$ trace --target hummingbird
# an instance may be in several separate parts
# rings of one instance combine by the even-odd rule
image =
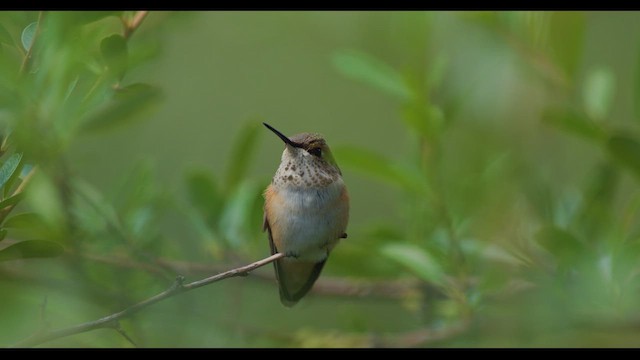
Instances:
[[[341,238],[347,238],[346,230],[349,214],[349,196],[339,168],[325,140],[321,135],[313,133],[302,133],[288,137],[266,123],[262,124],[276,134],[285,144],[280,164],[271,182],[263,193],[265,197],[263,231],[268,231],[271,254],[284,253],[286,256],[274,262],[275,273],[278,284],[281,303],[288,307],[295,305],[312,287],[319,276],[331,252]]]

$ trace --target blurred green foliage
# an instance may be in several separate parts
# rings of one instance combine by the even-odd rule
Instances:
[[[332,254],[314,290],[292,310],[280,306],[271,266],[243,278],[230,279],[160,302],[121,322],[121,329],[140,347],[333,347],[410,346],[462,347],[477,346],[637,346],[640,236],[640,132],[637,128],[640,75],[639,13],[595,12],[151,12],[132,28],[139,12],[53,12],[5,12],[0,14],[0,289],[0,344],[8,347],[39,331],[73,325],[108,315],[166,289],[179,273],[192,280],[268,256],[269,249],[262,227],[262,193],[279,162],[282,144],[259,125],[264,118],[289,135],[305,131],[324,133],[342,170],[352,198],[349,235]],[[114,329],[102,329],[44,343],[56,347],[124,347],[133,345]]]

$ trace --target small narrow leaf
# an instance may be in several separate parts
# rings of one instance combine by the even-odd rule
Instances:
[[[34,213],[20,213],[8,218],[4,223],[2,227],[9,228],[28,228],[43,227],[47,226],[43,222],[40,216]]]
[[[159,101],[161,97],[160,90],[152,86],[144,84],[134,84],[117,91],[113,99],[104,107],[84,122],[84,130],[89,131],[94,131],[107,129],[127,122],[133,119],[143,111]]]
[[[20,178],[24,178],[30,173],[33,168],[33,165],[29,164],[25,164],[22,168],[19,175]]]
[[[524,265],[526,263],[517,256],[500,246],[495,244],[490,244],[483,248],[481,252],[481,256],[491,261],[501,262],[509,265],[516,266]]]
[[[208,224],[212,226],[212,222],[218,219],[224,202],[223,195],[218,191],[215,180],[208,172],[202,171],[194,171],[187,175],[187,189],[190,201],[204,216]]]
[[[22,158],[22,154],[18,153],[13,153],[0,167],[0,189],[4,187],[19,167]]]
[[[228,159],[227,175],[225,184],[225,188],[228,190],[240,183],[247,170],[256,147],[258,137],[263,129],[259,122],[250,122],[241,129],[234,142],[232,150]]]
[[[220,216],[218,227],[227,242],[231,247],[235,248],[247,242],[251,237],[252,232],[251,229],[258,229],[258,227],[252,227],[250,220],[254,204],[262,190],[255,184],[248,181],[244,181],[236,187],[230,195]]]
[[[135,237],[143,240],[144,241],[151,241],[153,238],[149,235],[157,229],[153,227],[152,222],[156,216],[155,211],[156,213],[155,207],[151,206],[137,208],[126,216],[125,222],[131,234]]]
[[[186,215],[196,233],[200,238],[201,241],[211,253],[214,258],[221,260],[224,254],[223,245],[217,233],[212,230],[211,224],[207,224],[201,213],[197,211],[192,207],[186,207]]]
[[[79,195],[82,202],[90,206],[89,208],[97,214],[99,219],[107,222],[118,229],[120,231],[124,231],[117,212],[109,200],[93,186],[87,182],[75,178],[71,183],[73,190]]]
[[[538,243],[550,253],[554,255],[559,262],[564,263],[571,263],[580,256],[584,249],[584,244],[569,232],[556,226],[545,226],[536,233],[535,238]]]
[[[17,167],[13,173],[9,178],[4,185],[4,189],[3,194],[4,197],[8,197],[10,194],[14,185],[19,179],[23,178],[22,174],[22,170],[23,170],[25,166],[30,166],[28,167],[33,168],[29,165],[25,164],[24,159],[21,157]]]
[[[336,147],[333,151],[338,162],[341,166],[345,165],[345,168],[351,168],[376,177],[389,183],[399,187],[420,193],[424,195],[429,195],[428,187],[425,180],[418,171],[414,171],[412,168],[404,167],[397,163],[391,161],[380,155],[367,150],[353,147]]]
[[[613,73],[610,68],[603,67],[591,71],[587,77],[583,89],[583,100],[586,112],[590,117],[596,120],[602,120],[608,115],[614,95],[615,87],[615,78]]]
[[[16,243],[0,250],[0,261],[5,261],[29,258],[34,258],[53,257],[61,255],[64,251],[64,248],[59,244],[55,242],[42,240],[29,240]]]
[[[624,166],[631,170],[636,176],[640,178],[640,144],[636,139],[632,138],[627,135],[622,134],[612,136],[607,143],[607,148],[611,156]]]
[[[408,87],[401,74],[387,64],[376,58],[366,53],[354,50],[347,50],[335,53],[332,59],[335,67],[344,75],[350,78],[364,82],[372,86],[389,94],[393,95],[402,100],[410,100],[413,96],[412,90]]]
[[[1,201],[0,202],[0,210],[1,210],[9,206],[15,205],[19,202],[24,198],[24,193],[19,193],[5,199]]]
[[[23,31],[21,35],[21,40],[24,50],[28,52],[33,44],[33,39],[34,39],[38,24],[37,22],[32,22],[32,23],[26,26]]]
[[[107,66],[108,70],[118,81],[123,78],[128,65],[128,51],[126,38],[118,34],[114,34],[105,38],[101,41],[100,48],[102,56]]]
[[[62,236],[66,223],[64,219],[65,214],[63,200],[60,190],[52,178],[45,172],[38,172],[32,179],[29,185],[28,191],[25,192],[25,201],[28,205],[30,210],[38,214],[50,232],[50,237],[46,237],[49,239],[54,238],[58,240],[57,236]]]
[[[380,249],[381,253],[385,256],[409,269],[423,280],[432,284],[441,285],[444,279],[444,272],[439,262],[424,249],[414,245],[408,244],[387,244]]]
[[[156,167],[154,162],[147,159],[138,162],[132,169],[128,171],[124,180],[113,194],[118,194],[115,196],[99,196],[100,192],[95,188],[90,186],[93,192],[99,197],[103,198],[107,197],[113,205],[119,211],[122,216],[131,211],[135,211],[140,208],[144,208],[156,199],[159,192],[158,185],[156,182]],[[89,186],[88,183],[83,185]]]

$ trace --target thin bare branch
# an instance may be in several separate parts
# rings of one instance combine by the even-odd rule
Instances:
[[[126,39],[128,39],[135,31],[141,24],[144,19],[148,14],[148,11],[137,11],[133,18],[130,22],[126,23],[125,22],[124,37]]]
[[[428,285],[416,279],[390,280],[357,280],[324,276],[317,280],[310,292],[319,295],[363,298],[367,297],[389,299],[400,299],[405,297],[407,293],[414,292],[421,287]],[[156,259],[154,263],[136,261],[129,258],[82,253],[77,255],[89,260],[118,267],[143,270],[153,274],[166,274],[169,269],[174,273],[189,274],[198,274],[224,271],[222,266],[218,264],[181,261],[162,258]],[[252,279],[271,282],[275,281],[274,272],[257,272],[252,275]]]
[[[129,316],[145,308],[170,297],[232,277],[245,275],[250,272],[285,256],[284,254],[277,253],[266,258],[247,265],[226,271],[222,273],[186,284],[184,284],[184,276],[178,276],[172,286],[166,290],[149,298],[131,306],[121,311],[96,320],[83,323],[65,328],[49,331],[41,331],[22,341],[16,344],[15,347],[30,347],[60,338],[69,336],[102,328],[117,328],[117,322],[121,319]]]

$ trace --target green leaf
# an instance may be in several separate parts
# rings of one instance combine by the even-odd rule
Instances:
[[[95,131],[107,129],[130,121],[161,99],[161,94],[160,90],[152,86],[144,84],[134,84],[117,91],[114,97],[108,104],[86,120],[82,128],[87,131]]]
[[[38,22],[33,22],[31,23],[25,27],[21,35],[21,40],[24,50],[28,52],[33,44],[33,40],[38,26]]]
[[[438,285],[442,285],[445,274],[442,267],[437,260],[424,249],[414,245],[408,244],[400,244],[396,243],[384,245],[380,250],[381,254],[396,262],[410,270],[426,282]]]
[[[607,143],[607,149],[611,156],[621,164],[631,170],[634,174],[640,178],[640,143],[635,139],[626,135],[622,134],[620,135],[615,135],[610,138]]]
[[[252,227],[257,230],[261,224],[251,222],[251,216],[254,205],[260,194],[262,189],[257,187],[257,185],[245,180],[231,193],[226,203],[219,220],[219,229],[227,242],[231,247],[236,248],[250,240],[251,236],[255,232],[250,230]]]
[[[227,176],[226,177],[225,187],[228,191],[241,182],[249,165],[256,148],[258,137],[262,128],[261,124],[258,122],[250,122],[243,127],[235,140],[230,155],[226,158],[228,158]]]
[[[156,208],[152,206],[147,206],[138,208],[128,214],[125,220],[130,233],[135,237],[146,241],[150,241],[154,238],[150,235],[156,230],[153,226],[153,221],[156,214]]]
[[[0,168],[0,188],[4,187],[14,174],[19,173],[15,171],[19,168],[22,158],[22,154],[18,153],[14,153],[4,162]]]
[[[8,197],[10,194],[14,185],[19,179],[24,178],[23,173],[24,168],[28,166],[29,170],[33,167],[24,163],[23,158],[21,158],[17,168],[15,170],[4,185],[3,197]]]
[[[21,237],[42,238],[48,238],[52,235],[51,231],[51,227],[46,224],[42,217],[35,213],[30,212],[28,213],[19,213],[7,218],[2,225],[4,229],[13,229],[18,231]]]
[[[58,188],[52,178],[44,171],[38,171],[31,179],[28,189],[25,193],[25,201],[31,210],[39,215],[43,222],[48,233],[46,238],[63,241],[67,240],[65,214],[63,200]],[[39,233],[37,237],[41,237]]]
[[[77,178],[72,180],[71,185],[75,193],[77,193],[82,201],[90,206],[90,208],[98,214],[98,219],[105,221],[115,227],[120,231],[124,232],[121,222],[119,220],[118,213],[108,200],[94,187],[90,184]],[[86,210],[81,216],[95,218],[95,216],[91,216],[90,217]]]
[[[205,217],[209,225],[214,224],[211,222],[218,219],[224,202],[223,195],[218,191],[215,180],[209,172],[201,171],[193,171],[187,175],[187,189],[190,201]]]
[[[207,224],[201,213],[197,211],[192,207],[187,207],[185,210],[186,215],[191,224],[193,229],[199,237],[199,241],[205,245],[205,249],[206,247],[216,259],[223,259],[224,252],[223,247],[224,244],[220,241],[218,234],[212,230],[211,224]]]
[[[332,60],[335,67],[344,75],[350,78],[364,82],[376,88],[405,101],[413,98],[414,94],[403,79],[402,75],[390,66],[378,59],[366,53],[354,50],[344,50],[334,54]]]
[[[584,138],[590,140],[603,141],[606,137],[606,132],[584,114],[575,110],[551,107],[545,110],[542,115],[542,121],[561,130]]]
[[[125,172],[127,173],[118,189],[114,189],[111,196],[107,195],[113,205],[123,215],[131,211],[136,211],[140,208],[146,207],[152,202],[157,199],[160,191],[156,182],[156,170],[155,163],[147,159],[136,163],[132,169]],[[98,190],[93,188],[94,193],[99,194]],[[106,196],[99,196],[104,199]]]
[[[41,217],[35,213],[20,213],[8,218],[4,223],[2,227],[9,228],[30,228],[44,226],[44,224]]]
[[[345,165],[345,168],[350,168],[375,177],[391,184],[413,192],[417,192],[428,196],[429,192],[425,178],[421,176],[420,172],[412,168],[405,167],[393,162],[378,154],[368,150],[352,147],[336,147],[333,151],[341,166]]]
[[[568,264],[572,263],[579,258],[585,248],[584,244],[569,232],[558,227],[550,225],[542,228],[536,233],[535,238],[538,243],[549,252],[554,255],[557,260],[561,263]]]
[[[594,70],[589,73],[583,87],[583,100],[586,112],[591,118],[598,120],[604,119],[610,111],[611,104],[614,97],[615,87],[615,79],[613,71],[606,67],[601,67]]]
[[[493,261],[504,263],[513,266],[520,266],[526,263],[520,258],[507,250],[501,246],[494,244],[489,244],[482,249],[480,255],[488,260]]]
[[[19,202],[25,197],[25,193],[21,192],[3,200],[0,203],[0,210],[4,210],[8,211],[1,214],[0,215],[0,223],[4,222],[6,218],[11,212],[8,208],[9,207],[15,205]]]
[[[19,175],[20,178],[25,178],[30,173],[33,168],[33,165],[29,164],[24,164],[22,167],[22,168]]]
[[[34,258],[53,257],[61,255],[64,251],[64,248],[59,244],[55,242],[43,240],[29,240],[16,243],[0,250],[0,261],[5,261],[29,258]]]
[[[107,37],[102,40],[100,46],[101,53],[104,60],[111,75],[115,77],[119,81],[124,77],[128,64],[128,49],[126,40],[122,35],[114,34]]]
[[[8,232],[6,229],[0,229],[0,241],[4,240],[5,239]]]

